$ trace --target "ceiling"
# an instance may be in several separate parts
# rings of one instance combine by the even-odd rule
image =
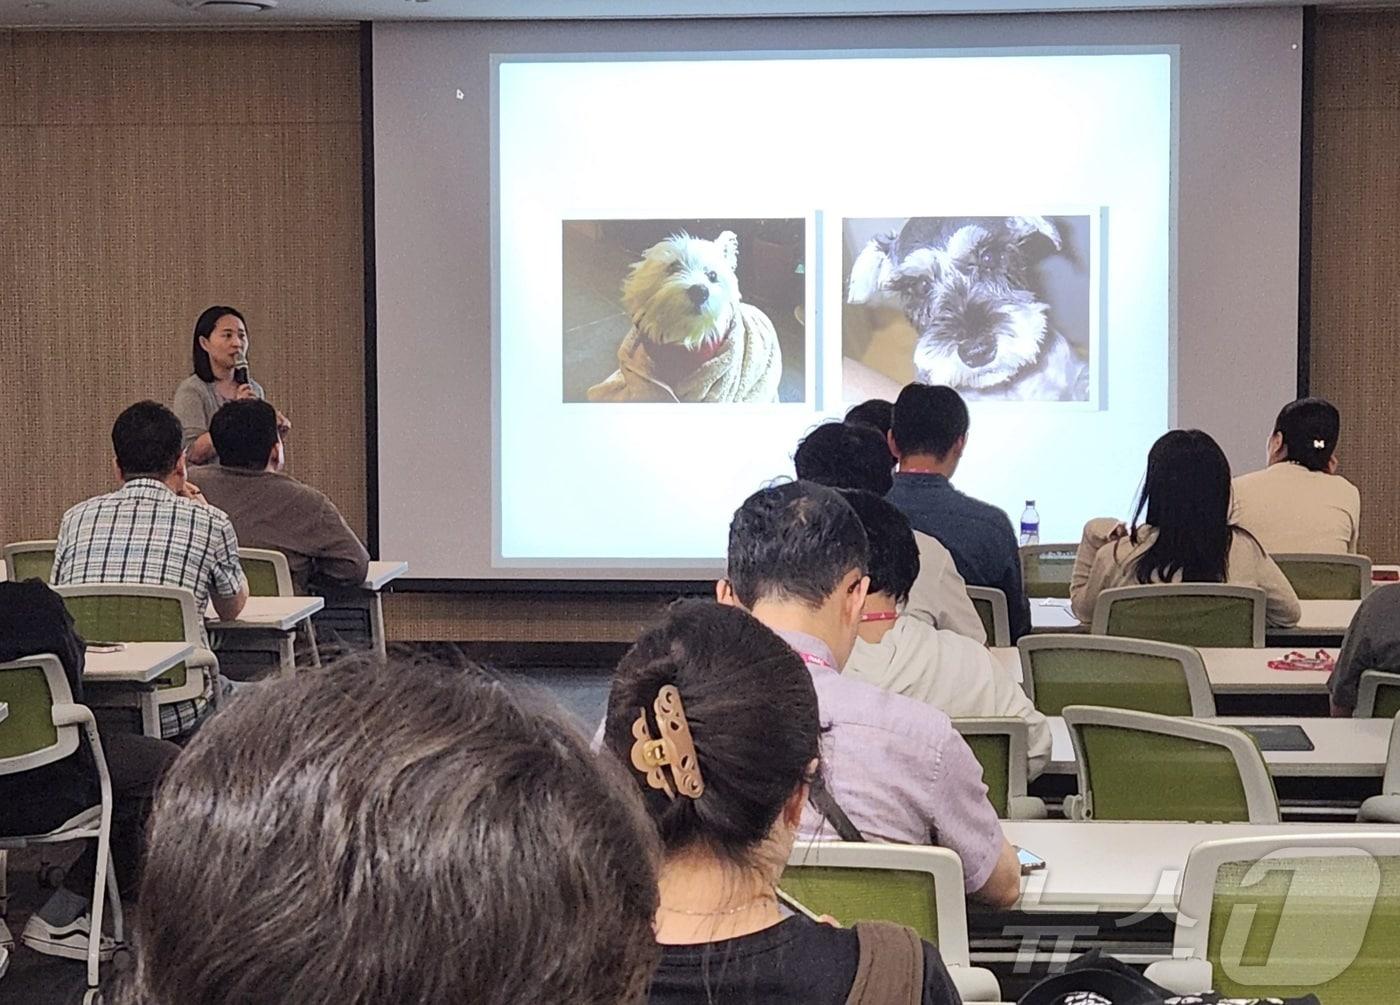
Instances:
[[[418,20],[664,17],[702,17],[946,13],[990,13],[1032,11],[1116,10],[1248,6],[1272,7],[1297,6],[1299,0],[1256,0],[1252,3],[1224,0],[939,0],[280,0],[275,10],[251,14],[188,9],[192,0],[0,0],[0,26],[22,27],[257,26],[337,22]],[[1400,7],[1400,0],[1312,0],[1314,4],[1330,6]]]

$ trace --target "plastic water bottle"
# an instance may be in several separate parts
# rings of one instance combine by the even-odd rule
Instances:
[[[1028,499],[1020,519],[1021,528],[1020,539],[1020,545],[1035,545],[1039,543],[1039,530],[1040,518],[1033,499]]]

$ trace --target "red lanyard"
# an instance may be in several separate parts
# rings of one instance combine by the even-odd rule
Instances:
[[[814,665],[835,671],[837,669],[831,662],[820,655],[799,650],[797,655],[809,666]]]
[[[877,611],[875,612],[863,612],[861,616],[861,622],[879,622],[896,620],[898,616],[898,612],[894,611]]]

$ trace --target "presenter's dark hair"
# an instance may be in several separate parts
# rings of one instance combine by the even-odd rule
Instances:
[[[278,440],[276,409],[263,400],[245,399],[226,403],[217,410],[209,423],[209,432],[221,466],[228,467],[261,470],[267,465],[272,451]]]
[[[192,341],[192,357],[194,373],[207,383],[213,383],[215,379],[207,352],[200,344],[200,338],[207,338],[212,334],[221,318],[231,315],[236,317],[246,325],[246,321],[240,311],[232,307],[215,305],[208,308],[200,314],[195,323]]]
[[[1298,463],[1312,471],[1325,471],[1336,449],[1340,431],[1340,415],[1336,407],[1322,398],[1311,397],[1297,400],[1284,406],[1277,418],[1274,431],[1281,434],[1287,459]]]
[[[809,776],[810,765],[819,755],[820,726],[814,686],[801,658],[788,644],[742,609],[694,599],[676,603],[658,623],[645,631],[620,662],[609,692],[604,744],[633,778],[668,854],[700,848],[738,866],[755,866],[757,853],[786,802]],[[658,691],[667,684],[677,687],[691,734],[705,791],[697,798],[668,798],[631,765],[632,726],[644,708],[650,721]]]
[[[892,459],[884,436],[868,425],[830,421],[818,426],[806,435],[793,455],[797,478],[836,488],[855,488],[883,495],[893,486]]]
[[[873,398],[852,406],[845,415],[845,422],[869,425],[877,429],[883,435],[891,430],[893,404],[885,399]]]
[[[136,966],[120,1002],[144,1005],[399,1005],[403,1003],[515,1005],[528,1002],[633,1003],[641,1001],[659,953],[652,929],[657,903],[658,842],[632,785],[612,759],[594,756],[585,738],[558,713],[477,669],[398,661],[384,668],[362,657],[263,685],[207,723],[173,765],[156,800],[136,928]]]
[[[183,431],[180,421],[169,408],[159,402],[144,400],[127,407],[114,422],[111,437],[117,464],[125,480],[141,477],[165,478],[176,468],[183,449]]]
[[[888,593],[899,604],[906,602],[920,568],[918,547],[908,520],[898,508],[879,496],[864,491],[842,490],[841,494],[857,514],[865,531],[869,547],[868,573],[870,577],[869,593]]]
[[[966,404],[956,390],[942,385],[933,386],[911,383],[902,389],[893,407],[891,434],[901,454],[924,454],[943,459],[960,439],[966,435],[969,427],[969,414]]]
[[[1231,474],[1227,457],[1213,438],[1201,430],[1173,430],[1160,437],[1150,449],[1143,488],[1134,517],[1131,541],[1137,543],[1141,518],[1158,533],[1154,541],[1136,561],[1135,577],[1138,583],[1169,582],[1180,572],[1182,582],[1221,583],[1228,579],[1228,558],[1235,528],[1230,524]]]
[[[745,500],[732,519],[729,530],[727,576],[736,597],[746,609],[763,599],[795,600],[817,609],[838,589],[843,577],[853,570],[866,573],[869,546],[857,515],[835,490],[814,483],[797,481],[762,489]]]

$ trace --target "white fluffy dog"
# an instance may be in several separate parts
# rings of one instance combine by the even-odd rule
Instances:
[[[648,248],[632,267],[622,287],[622,305],[633,325],[618,351],[619,367],[608,379],[588,390],[590,401],[776,402],[782,356],[772,322],[757,308],[742,302],[737,277],[738,237],[726,229],[713,242],[680,232]]]

